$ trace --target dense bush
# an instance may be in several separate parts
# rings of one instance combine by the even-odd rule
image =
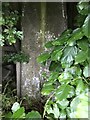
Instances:
[[[90,28],[90,7],[89,2],[82,2],[82,1],[78,3],[77,8],[79,14],[78,17],[82,19],[77,19],[77,28],[73,30],[69,29],[64,31],[59,38],[48,42],[45,45],[46,48],[50,50],[40,55],[37,59],[38,62],[44,64],[49,62],[47,61],[51,61],[49,68],[50,72],[50,76],[46,76],[45,78],[47,78],[43,86],[42,90],[42,94],[46,96],[47,95],[49,96],[44,107],[44,111],[43,116],[51,120],[61,118],[69,118],[67,119],[74,118],[88,118],[88,113],[90,112],[88,108],[88,104],[90,107],[90,96],[88,96],[89,89],[90,83]]]

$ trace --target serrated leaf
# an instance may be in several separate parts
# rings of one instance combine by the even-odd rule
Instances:
[[[90,38],[90,28],[89,30],[90,26],[90,13],[86,18],[82,27],[82,29],[84,33],[84,35],[88,38]]]
[[[50,54],[48,53],[43,53],[45,54],[41,54],[37,59],[37,62],[42,63],[46,61],[50,56]]]
[[[61,101],[62,100],[67,98],[69,91],[70,93],[71,87],[68,85],[64,85],[66,84],[62,85],[56,90],[56,94],[55,95],[57,99]]]
[[[27,120],[29,117],[29,119],[32,118],[38,118],[36,119],[41,118],[41,115],[38,113],[40,112],[34,111],[32,111],[30,112],[26,115]]]
[[[85,61],[86,60],[88,56],[88,52],[86,51],[81,51],[76,55],[75,60],[75,64],[81,63]]]

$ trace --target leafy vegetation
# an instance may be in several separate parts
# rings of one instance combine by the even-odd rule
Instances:
[[[46,118],[52,120],[60,118],[70,119],[71,118],[88,118],[88,113],[90,112],[88,108],[89,105],[90,107],[90,96],[88,95],[90,83],[90,54],[89,56],[90,50],[90,30],[89,32],[90,24],[90,6],[89,2],[86,2],[80,1],[77,6],[77,9],[79,13],[79,17],[83,18],[77,21],[77,28],[73,30],[69,29],[64,31],[59,38],[48,42],[45,45],[46,48],[49,49],[48,52],[46,52],[40,55],[37,59],[38,62],[43,64],[48,63],[48,59],[51,63],[49,67],[50,72],[50,76],[47,75],[45,78],[47,78],[44,84],[43,85],[42,91],[41,91],[43,95],[48,96],[49,96],[45,104],[44,109],[43,118]]]
[[[63,118],[67,119],[74,118],[88,118],[88,113],[90,112],[88,108],[89,105],[90,107],[90,97],[88,93],[89,92],[90,80],[90,34],[89,30],[90,22],[90,7],[89,2],[82,2],[82,1],[78,3],[77,8],[79,13],[77,21],[77,28],[73,30],[69,29],[64,31],[59,38],[51,41],[50,41],[44,45],[48,50],[48,51],[40,55],[37,59],[38,62],[42,64],[48,63],[48,59],[50,61],[50,65],[49,67],[50,73],[49,77],[47,74],[45,77],[46,80],[41,91],[42,95],[47,96],[48,98],[44,106],[43,119],[53,120]],[[32,110],[28,113],[23,106],[18,99],[16,95],[16,90],[9,90],[8,88],[8,95],[6,92],[9,82],[8,80],[8,84],[5,87],[4,91],[2,95],[3,101],[2,100],[4,111],[3,118],[15,119],[25,118],[29,119],[34,118],[41,118],[41,115],[36,111]],[[22,37],[22,31],[19,31],[16,26],[18,19],[18,14],[17,10],[12,12],[8,11],[7,13],[3,14],[3,18],[0,18],[0,25],[2,25],[3,31],[2,35],[0,35],[0,46],[7,44],[11,45],[15,43],[17,39],[21,39]],[[28,61],[28,57],[24,54],[22,53],[23,52],[15,54],[7,55],[3,58],[4,62],[18,62],[16,61],[23,62]],[[1,100],[1,95],[0,98]]]
[[[23,35],[22,31],[19,31],[17,27],[17,24],[20,16],[18,11],[16,10],[13,11],[10,6],[9,3],[5,3],[7,4],[3,4],[4,12],[3,10],[2,17],[0,17],[0,24],[2,27],[2,34],[0,34],[0,46],[2,46],[7,43],[7,44],[12,45],[14,43],[16,43],[16,40],[21,40],[23,36]]]
[[[19,62],[23,63],[24,62],[29,62],[29,56],[22,52],[18,52],[20,53],[16,53],[8,54],[4,55],[3,60],[4,63],[6,63],[15,62],[13,63]]]
[[[19,120],[21,118],[25,119],[26,117],[26,119],[37,118],[41,118],[41,115],[36,111],[32,110],[31,112],[25,113],[25,108],[24,107],[20,107],[20,104],[17,102],[15,102],[12,107],[11,110],[13,111],[8,113],[5,115],[5,118],[9,119],[7,118],[11,119],[9,120],[15,119]]]

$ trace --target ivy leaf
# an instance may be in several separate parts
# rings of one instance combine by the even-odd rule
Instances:
[[[86,51],[81,51],[76,55],[75,60],[75,64],[77,64],[83,62],[87,59],[88,55],[88,52]]]
[[[57,99],[61,101],[62,100],[67,98],[68,94],[69,93],[71,89],[70,85],[64,85],[66,84],[62,85],[56,90],[56,94],[55,95]]]
[[[89,77],[90,77],[90,66],[85,66],[84,71],[83,69],[83,74],[86,78]]]
[[[45,53],[41,54],[39,57],[38,55],[37,62],[42,63],[46,61],[50,56],[50,54],[48,53]]]
[[[82,27],[82,29],[84,33],[84,35],[88,38],[90,38],[90,28],[89,30],[90,26],[90,13],[86,18]]]
[[[31,119],[29,118],[38,118],[36,119],[41,118],[41,114],[40,116],[39,112],[35,111],[33,111],[29,112],[26,116],[27,120],[29,119],[27,118]]]
[[[64,50],[63,55],[61,59],[61,63],[64,68],[66,67],[70,67],[70,66],[72,63],[76,54],[77,54],[77,48],[72,46],[69,46]]]

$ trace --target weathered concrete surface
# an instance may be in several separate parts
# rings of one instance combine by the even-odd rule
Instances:
[[[41,66],[41,65],[37,63],[36,59],[39,54],[44,50],[43,47],[43,42],[47,41],[55,36],[58,36],[58,34],[61,34],[64,29],[66,29],[67,24],[66,21],[65,14],[62,9],[63,6],[62,3],[46,3],[46,7],[42,3],[42,7],[41,7],[41,3],[23,3],[23,9],[22,26],[24,34],[24,38],[22,42],[22,49],[25,53],[29,54],[30,58],[30,60],[28,64],[24,63],[22,64],[21,69],[21,94],[22,96],[27,94],[29,96],[32,98],[38,99],[39,98],[40,100],[40,84],[42,81],[41,75],[42,71],[46,71],[46,68],[42,67]],[[45,36],[42,38],[42,37],[41,33],[43,32]],[[46,9],[46,13],[45,11]],[[43,40],[41,39],[45,39]],[[42,11],[41,9],[42,8]]]

